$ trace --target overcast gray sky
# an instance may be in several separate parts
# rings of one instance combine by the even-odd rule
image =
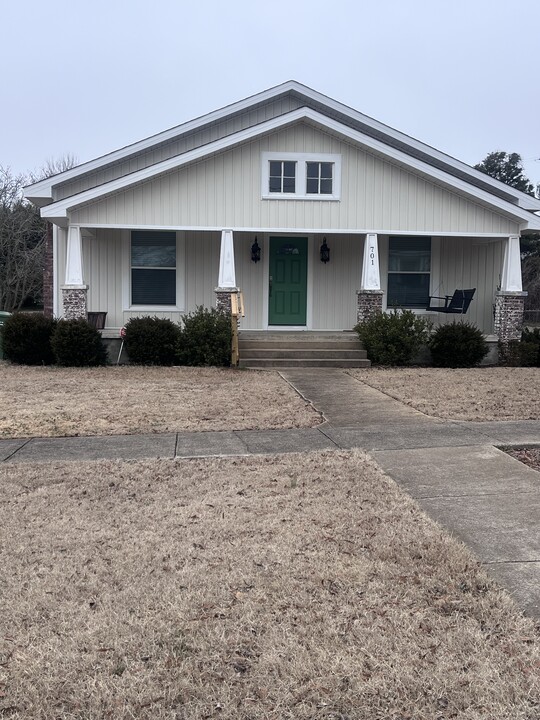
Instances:
[[[521,153],[529,178],[540,182],[540,99],[539,78],[540,0],[274,0],[265,3],[254,0],[83,0],[0,0],[0,48],[3,62],[0,123],[0,164],[20,173],[39,168],[47,159],[73,152],[81,163],[292,78],[468,163],[474,165],[494,149]]]

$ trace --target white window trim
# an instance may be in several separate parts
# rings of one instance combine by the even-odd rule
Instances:
[[[122,234],[122,283],[123,311],[142,312],[146,313],[157,312],[186,312],[186,307],[185,276],[186,270],[185,232],[180,231],[176,232],[176,305],[135,305],[131,303],[131,230],[125,230]]]
[[[279,200],[339,201],[341,198],[341,163],[342,159],[340,154],[317,153],[271,152],[263,152],[261,159],[261,199]],[[315,194],[306,192],[306,186],[307,162],[325,162],[332,163],[334,167],[332,194]],[[269,193],[270,161],[296,162],[296,193]]]

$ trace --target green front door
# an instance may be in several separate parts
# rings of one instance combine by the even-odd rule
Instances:
[[[269,325],[292,326],[301,326],[306,324],[307,291],[307,265],[308,243],[307,238],[288,237],[270,237],[269,270]]]

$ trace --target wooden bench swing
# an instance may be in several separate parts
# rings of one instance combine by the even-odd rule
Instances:
[[[429,304],[426,310],[442,313],[447,313],[466,314],[477,288],[470,289],[460,290],[456,289],[453,295],[439,296],[429,296]],[[437,300],[444,300],[444,305],[432,305],[432,300]]]

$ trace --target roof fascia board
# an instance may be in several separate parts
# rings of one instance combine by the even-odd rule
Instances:
[[[41,217],[50,217],[67,216],[67,210],[72,208],[126,188],[195,161],[245,142],[258,136],[304,119],[306,110],[302,108],[243,130],[182,154],[134,172],[130,174],[82,192],[46,206],[41,209]]]
[[[437,159],[453,168],[461,171],[516,198],[518,205],[529,210],[540,210],[540,199],[536,199],[501,182],[444,153],[329,97],[295,81],[289,81],[162,132],[103,156],[29,186],[23,192],[28,199],[48,197],[52,199],[52,187],[79,176],[116,162],[209,124],[220,120],[228,116],[273,99],[282,94],[293,91],[340,113],[368,125],[374,129]]]
[[[540,218],[517,205],[496,196],[446,172],[434,167],[423,161],[415,158],[380,141],[350,128],[336,121],[319,114],[325,126],[339,134],[344,134],[348,137],[379,152],[384,155],[443,184],[484,202],[516,217],[529,221],[535,218],[540,229]],[[346,133],[342,132],[345,127]],[[536,226],[535,222],[531,227]]]
[[[52,188],[67,181],[114,163],[190,132],[196,130],[205,125],[217,122],[225,117],[242,111],[270,100],[298,86],[294,81],[289,81],[212,112],[139,141],[55,175],[25,187],[24,194],[26,198],[43,197],[48,193],[48,197],[52,198]]]
[[[371,149],[446,186],[459,191],[474,199],[479,200],[512,216],[526,221],[529,228],[540,228],[540,218],[514,204],[499,198],[470,184],[369,136],[352,129],[313,110],[303,107],[243,130],[182,154],[70,197],[41,208],[42,217],[57,219],[67,217],[69,209],[122,190],[215,153],[225,150],[264,134],[302,120],[309,120],[314,123]]]
[[[516,198],[520,206],[529,209],[540,210],[540,199],[535,198],[493,178],[458,160],[428,145],[354,109],[299,83],[294,83],[295,87],[291,88],[312,99],[354,119],[368,125],[374,129],[437,159],[455,169],[459,170]]]

